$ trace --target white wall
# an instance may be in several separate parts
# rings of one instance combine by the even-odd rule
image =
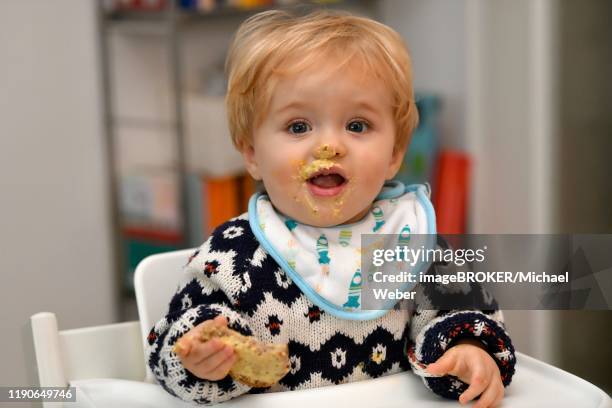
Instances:
[[[466,105],[468,149],[474,157],[470,212],[470,229],[472,233],[489,234],[537,234],[554,233],[558,227],[553,222],[558,205],[555,201],[559,180],[555,178],[554,166],[558,165],[555,129],[554,96],[555,77],[557,73],[555,36],[556,0],[466,0],[467,69],[467,94]],[[520,351],[558,365],[558,319],[555,311],[513,311],[505,311],[506,320],[515,345]]]
[[[0,5],[0,214],[0,319],[2,333],[0,337],[0,385],[26,384],[22,330],[31,314],[41,311],[57,312],[60,329],[114,322],[116,314],[113,300],[115,284],[110,243],[110,227],[104,142],[102,127],[97,38],[93,0],[1,0]]]

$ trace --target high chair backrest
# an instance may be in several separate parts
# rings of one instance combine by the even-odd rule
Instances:
[[[134,284],[142,337],[143,346],[146,350],[146,337],[153,325],[165,315],[168,309],[169,302],[177,287],[183,267],[187,264],[189,257],[196,249],[181,250],[153,255],[146,258],[139,263],[135,271]],[[155,382],[153,375],[147,365],[146,372],[146,382]]]
[[[34,350],[35,367],[38,384],[43,387],[66,387],[71,381],[98,378],[110,378],[141,381],[145,374],[140,326],[136,321],[59,331],[56,315],[48,312],[42,312],[31,316],[30,320]],[[61,404],[45,403],[45,407],[53,407]]]

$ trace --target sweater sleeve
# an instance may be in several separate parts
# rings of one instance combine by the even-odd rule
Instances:
[[[241,283],[234,270],[232,251],[214,251],[211,247],[211,242],[215,239],[214,234],[191,256],[184,270],[178,289],[170,301],[168,313],[151,330],[147,339],[147,361],[159,384],[169,393],[185,401],[207,405],[222,402],[246,393],[250,387],[234,380],[229,375],[219,381],[210,381],[199,378],[183,367],[178,356],[171,350],[179,338],[195,326],[206,320],[212,319],[218,315],[224,315],[228,320],[228,326],[246,335],[252,335],[248,322],[236,309]]]
[[[452,347],[459,339],[472,338],[480,341],[499,367],[503,386],[509,386],[515,369],[515,351],[504,324],[503,314],[494,298],[480,285],[473,283],[450,283],[437,285],[430,284],[416,287],[418,303],[412,312],[407,351],[408,357],[412,370],[423,379],[425,385],[435,393],[449,399],[456,399],[467,389],[468,384],[451,375],[435,376],[426,371],[426,366],[440,358],[448,348]],[[435,305],[435,299],[440,296],[453,296],[455,304],[474,304],[487,306],[479,310],[443,310]],[[428,273],[434,275],[447,265],[441,264],[432,264]],[[445,242],[439,238],[439,245],[446,246]]]

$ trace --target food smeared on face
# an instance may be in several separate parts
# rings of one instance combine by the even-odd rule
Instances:
[[[327,159],[318,159],[308,164],[300,163],[299,168],[299,176],[302,181],[307,181],[311,178],[318,172],[332,168],[336,164],[332,161]]]
[[[308,164],[301,164],[299,167],[299,180],[305,182],[313,196],[328,197],[333,197],[338,195],[344,188],[348,181],[344,170],[333,161],[326,159],[318,159]]]
[[[297,174],[296,179],[301,182],[300,194],[296,194],[293,199],[297,202],[304,202],[315,216],[319,212],[319,208],[314,201],[314,197],[330,198],[334,198],[332,205],[332,213],[336,217],[340,216],[345,202],[345,197],[351,191],[349,180],[345,175],[344,170],[329,158],[335,157],[336,153],[333,148],[326,144],[319,147],[316,151],[315,157],[320,157],[308,164],[301,162],[297,163]],[[304,197],[303,201],[300,200],[300,196]]]
[[[304,204],[309,208],[313,215],[319,215],[319,209],[312,199],[309,195],[307,185],[306,187],[306,182],[302,182],[299,193],[294,196],[296,202]],[[303,199],[299,198],[303,196]]]
[[[315,150],[315,156],[319,159],[324,159],[322,160],[334,158],[336,156],[336,152],[335,149],[327,144],[324,144]]]
[[[354,189],[354,185],[355,179],[354,177],[350,179],[350,184],[347,179],[347,186],[341,196],[335,199],[334,203],[333,212],[333,217],[339,217],[343,208],[345,204],[345,199]]]

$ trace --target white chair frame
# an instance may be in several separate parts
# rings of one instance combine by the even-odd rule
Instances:
[[[118,378],[130,380],[141,381],[145,378],[145,371],[140,324],[136,321],[59,331],[55,314],[47,312],[34,314],[30,319],[35,353],[36,371],[39,387],[67,387],[71,380],[95,378]],[[46,408],[63,406],[57,403],[45,402],[42,406]]]

